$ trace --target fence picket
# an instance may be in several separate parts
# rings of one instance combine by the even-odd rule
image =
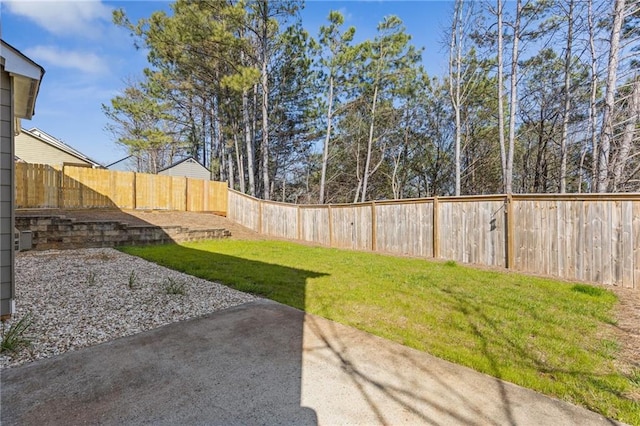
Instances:
[[[206,181],[198,179],[190,179],[187,186],[187,178],[179,177],[68,166],[64,166],[62,170],[46,165],[23,163],[16,163],[15,171],[16,179],[15,199],[17,208],[106,208],[168,210],[210,211],[226,214],[228,207],[227,186],[225,182]]]

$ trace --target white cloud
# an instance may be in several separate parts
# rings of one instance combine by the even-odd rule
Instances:
[[[94,53],[69,50],[64,50],[54,46],[37,46],[24,49],[24,53],[29,57],[36,61],[46,65],[63,68],[75,69],[86,73],[95,74],[104,73],[107,69],[107,62],[103,59]]]
[[[345,22],[349,22],[352,21],[353,17],[352,13],[349,12],[346,7],[342,7],[338,9],[338,13],[339,12],[343,15]]]
[[[81,35],[91,37],[99,35],[104,23],[111,21],[112,9],[105,5],[99,0],[77,0],[73,1],[47,0],[13,0],[3,2],[9,13],[25,17],[36,23],[51,33],[57,35]]]

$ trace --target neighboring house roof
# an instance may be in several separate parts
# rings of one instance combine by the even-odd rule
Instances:
[[[41,80],[46,70],[30,59],[15,48],[4,41],[0,39],[1,48],[0,59],[3,63],[4,70],[12,75],[14,79],[14,115],[19,118],[31,119],[35,112],[35,106],[36,98],[38,94]]]
[[[26,134],[41,141],[82,161],[89,164],[95,168],[104,168],[101,164],[93,160],[72,147],[49,134],[35,127],[28,130],[21,128],[21,132]]]
[[[210,171],[192,156],[190,156],[176,162],[169,166],[158,171],[158,174],[178,176],[183,176],[191,178],[210,179]]]

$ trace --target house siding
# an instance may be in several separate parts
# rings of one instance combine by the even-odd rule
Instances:
[[[12,81],[10,75],[4,70],[4,66],[0,66],[0,316],[10,315],[12,311],[14,264],[14,246],[13,242],[14,214],[13,204],[14,196],[14,180],[13,167],[14,155],[13,140],[14,122],[12,106]]]
[[[186,160],[170,168],[161,171],[157,174],[163,175],[174,176],[210,180],[210,172],[205,167],[198,163],[193,160]]]
[[[22,132],[15,137],[15,155],[27,163],[44,164],[55,166],[61,166],[65,163],[81,164],[91,166],[90,163],[79,158],[71,155],[52,146],[26,133]]]

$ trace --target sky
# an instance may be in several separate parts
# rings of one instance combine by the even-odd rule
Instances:
[[[124,89],[126,80],[140,76],[146,65],[146,52],[136,49],[128,32],[111,23],[112,10],[122,8],[132,22],[148,17],[156,10],[170,11],[170,1],[111,1],[89,0],[64,1],[58,0],[28,0],[10,1],[2,0],[0,7],[0,32],[2,39],[45,68],[46,72],[42,82],[36,104],[36,112],[32,120],[22,120],[22,127],[28,129],[36,127],[75,148],[99,163],[107,165],[127,156],[125,149],[116,144],[113,136],[104,129],[108,122],[101,109],[101,104],[107,104]],[[303,26],[312,36],[317,37],[319,26],[326,24],[330,10],[339,10],[345,17],[345,26],[355,26],[357,43],[375,36],[377,24],[387,15],[396,15],[402,19],[415,47],[424,48],[423,61],[427,72],[432,75],[439,75],[446,71],[447,54],[443,42],[443,31],[449,24],[452,6],[452,1],[335,1],[307,0],[301,15]]]

